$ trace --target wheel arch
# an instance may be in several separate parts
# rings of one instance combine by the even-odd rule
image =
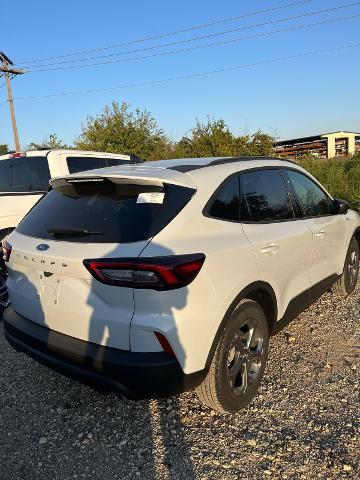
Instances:
[[[233,312],[242,299],[248,299],[256,301],[261,307],[263,309],[269,324],[269,333],[271,333],[275,324],[276,324],[278,312],[276,295],[270,284],[260,281],[256,281],[246,287],[237,295],[228,308],[220,324],[212,343],[207,359],[205,367],[207,369],[209,368],[212,360],[215,353],[216,347],[225,328]]]

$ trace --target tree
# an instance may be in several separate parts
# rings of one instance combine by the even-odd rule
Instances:
[[[172,150],[172,145],[170,141],[158,126],[155,120],[148,111],[141,111],[140,109],[130,110],[130,105],[124,102],[120,106],[118,102],[114,102],[109,106],[105,106],[102,112],[97,117],[88,117],[80,135],[75,142],[76,148],[84,150],[91,150],[125,154],[135,154],[147,160],[165,158],[169,155]]]
[[[177,144],[175,148],[175,156],[180,157],[201,157],[224,156],[233,156],[234,141],[234,137],[222,119],[216,120],[211,119],[208,117],[207,123],[201,123],[197,118],[195,126],[190,132],[190,137],[183,137]]]
[[[30,143],[27,149],[31,150],[52,149],[60,149],[69,148],[67,145],[63,144],[62,140],[58,137],[56,133],[52,133],[40,143],[36,143],[34,142]]]
[[[8,153],[9,152],[8,145],[6,144],[0,144],[0,155],[4,155]]]
[[[207,122],[202,124],[197,118],[195,126],[189,133],[191,134],[184,137],[174,146],[174,154],[177,158],[186,157],[201,157],[222,156],[226,157],[247,155],[248,156],[253,156],[270,155],[273,150],[273,145],[274,139],[270,136],[260,131],[250,135],[246,135],[237,137],[231,132],[223,119],[214,120],[208,117]]]

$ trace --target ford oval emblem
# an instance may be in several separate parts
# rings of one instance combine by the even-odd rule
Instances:
[[[49,245],[45,244],[39,244],[36,248],[37,250],[42,251],[46,251],[50,248]]]

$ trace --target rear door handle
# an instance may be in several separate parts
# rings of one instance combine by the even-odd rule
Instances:
[[[317,232],[316,231],[315,235],[317,238],[321,238],[320,239],[325,237],[326,236],[326,232],[325,230],[321,230]]]
[[[265,245],[261,250],[261,254],[266,255],[274,254],[278,251],[280,247],[279,245],[274,243],[272,243]]]

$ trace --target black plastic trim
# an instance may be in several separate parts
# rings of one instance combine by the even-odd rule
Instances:
[[[24,192],[0,192],[0,197],[5,196],[21,196],[38,195],[43,195],[48,192],[44,191],[26,191]]]
[[[280,331],[300,314],[315,302],[319,298],[330,289],[333,284],[338,280],[340,276],[336,274],[333,274],[320,282],[311,287],[307,290],[294,298],[289,304],[283,316],[274,326],[272,334],[276,334]]]
[[[209,163],[207,166],[213,166],[242,161],[257,161],[261,160],[266,161],[274,161],[274,160],[287,162],[295,164],[297,164],[293,161],[288,159],[276,157],[252,156],[254,157],[249,156],[251,157],[236,157],[221,159],[215,160]]]
[[[257,156],[251,157],[245,156],[243,157],[231,157],[218,159],[208,163],[209,164],[199,164],[181,165],[181,164],[169,167],[167,167],[168,169],[178,171],[182,173],[186,173],[195,170],[207,168],[213,166],[221,165],[231,163],[251,161],[260,161],[258,160],[269,161],[274,160],[287,162],[292,163],[298,165],[293,161],[288,159],[276,157],[267,157]]]
[[[229,320],[236,307],[240,301],[255,292],[263,290],[270,294],[273,304],[274,310],[273,315],[275,322],[269,321],[270,330],[270,334],[274,335],[278,333],[301,313],[331,288],[331,286],[341,277],[335,274],[328,277],[294,298],[289,304],[284,315],[280,320],[276,321],[277,317],[277,301],[275,293],[270,284],[264,282],[258,281],[251,284],[241,291],[230,305],[219,327],[213,341],[206,363],[206,369],[209,368],[217,346]]]
[[[81,340],[54,331],[21,316],[10,307],[3,313],[5,336],[9,343],[17,350],[26,354],[41,363],[69,377],[98,388],[118,392],[128,398],[135,399],[165,397],[178,394],[197,386],[202,382],[206,374],[205,370],[186,375],[175,358],[165,352],[143,353],[131,352],[103,346]]]
[[[229,320],[232,314],[237,306],[241,300],[245,298],[252,293],[263,290],[267,292],[270,296],[272,300],[273,306],[273,316],[275,323],[277,318],[277,301],[276,296],[272,287],[268,283],[261,281],[257,281],[252,283],[243,289],[235,298],[227,310],[224,316],[213,340],[212,345],[209,352],[206,363],[206,369],[209,368],[217,346]]]

